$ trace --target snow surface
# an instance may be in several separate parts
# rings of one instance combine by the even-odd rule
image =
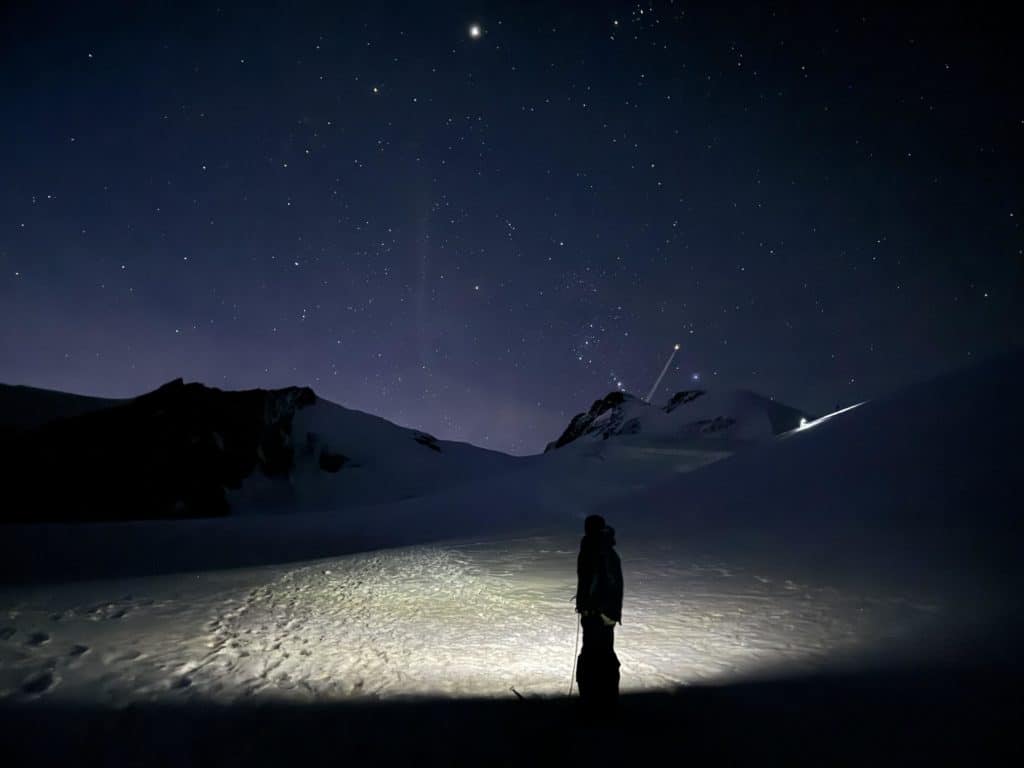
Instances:
[[[507,696],[512,686],[523,695],[566,693],[572,665],[576,618],[569,599],[574,589],[575,539],[545,537],[413,547],[323,560],[297,566],[70,585],[55,589],[6,590],[0,596],[0,701],[90,701],[117,706],[143,701],[333,700],[356,696],[392,697],[413,694]],[[626,614],[617,641],[625,690],[653,689],[787,669],[808,670],[930,632],[942,617],[943,606],[906,594],[839,591],[824,585],[781,579],[654,542],[635,542],[622,548],[627,586]]]
[[[0,559],[16,582],[71,568],[79,575],[102,573],[103,562],[121,557],[152,569],[238,564],[235,556],[290,557],[406,543],[418,545],[287,565],[48,586],[10,586],[0,590],[0,701],[80,701],[116,704],[145,700],[327,699],[424,693],[506,695],[511,685],[524,694],[560,693],[568,688],[575,626],[571,598],[579,518],[597,508],[617,527],[626,575],[625,623],[617,635],[625,690],[771,673],[780,666],[817,667],[875,654],[926,657],[957,645],[957,638],[999,635],[1001,623],[1018,621],[1021,399],[1016,389],[1024,376],[1024,356],[1015,354],[834,416],[813,427],[764,441],[726,460],[679,475],[663,454],[557,451],[517,463],[517,468],[419,498],[325,514],[113,526],[13,526],[4,529]]]
[[[1019,382],[1024,380],[1024,354],[1016,353],[909,389],[892,398],[869,402],[837,414],[810,429],[797,430],[701,470],[638,492],[632,499],[630,524],[637,532],[649,531],[673,538],[699,536],[702,542],[742,548],[754,543],[780,560],[787,560],[813,570],[844,568],[862,582],[878,572],[899,572],[904,579],[928,576],[972,580],[987,593],[1014,594],[1022,572],[1017,552],[1021,531],[1020,436],[1024,421],[1024,402],[1019,393]],[[610,515],[621,514],[621,506],[610,502],[602,508]]]
[[[292,442],[295,452],[295,468],[288,478],[270,479],[253,472],[238,491],[228,491],[228,498],[233,510],[242,514],[277,512],[337,512],[353,507],[387,503],[430,494],[494,474],[515,469],[522,460],[502,453],[455,441],[436,440],[424,433],[399,426],[382,418],[318,398],[315,404],[297,410],[292,421]],[[328,472],[320,468],[319,457],[322,446],[347,459],[338,472]]]

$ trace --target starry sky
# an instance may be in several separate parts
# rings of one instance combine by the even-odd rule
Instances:
[[[681,345],[659,393],[694,387],[748,388],[816,413],[883,394],[1022,343],[1024,63],[1008,19],[949,4],[720,4],[671,2],[347,3],[141,3],[5,4],[0,13],[0,380],[106,396],[132,396],[178,376],[228,388],[310,385],[324,398],[436,434],[515,453],[539,452],[576,412],[615,388],[645,395],[676,342]]]

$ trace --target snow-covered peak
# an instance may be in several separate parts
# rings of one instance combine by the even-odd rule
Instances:
[[[598,441],[626,435],[638,435],[660,441],[686,441],[715,438],[744,441],[765,439],[796,428],[807,414],[746,390],[725,391],[686,390],[675,393],[664,405],[649,403],[627,393],[615,391],[594,402],[588,411],[575,416],[561,436],[546,447],[547,452],[577,441]]]
[[[256,477],[231,496],[233,510],[258,511],[279,507],[304,511],[336,511],[355,506],[386,503],[426,495],[517,466],[520,460],[509,455],[460,442],[441,440],[425,432],[399,426],[380,417],[317,398],[311,405],[296,412],[290,426],[294,466],[288,477],[277,480],[280,492],[269,492],[266,480]]]
[[[0,431],[0,460],[10,471],[16,503],[0,513],[0,521],[74,520],[79,521],[220,516],[257,511],[307,512],[313,510],[337,511],[356,506],[382,503],[429,494],[516,464],[514,457],[464,444],[437,440],[433,436],[322,400],[308,387],[227,391],[177,379],[149,393],[124,401],[90,401],[61,393],[45,393],[45,398],[12,386],[2,390],[0,414],[12,411],[29,395],[40,404],[35,415]]]

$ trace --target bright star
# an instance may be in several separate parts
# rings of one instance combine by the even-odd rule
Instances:
[[[469,27],[469,36],[473,39],[480,39],[482,32],[482,30],[479,24],[471,24]]]

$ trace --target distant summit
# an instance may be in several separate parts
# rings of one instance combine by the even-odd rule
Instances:
[[[0,388],[0,458],[11,503],[3,505],[0,522],[77,521],[207,517],[256,512],[337,511],[352,506],[389,502],[434,492],[516,463],[513,457],[461,443],[451,442],[322,400],[308,387],[227,391],[177,379],[134,399],[108,401],[24,387]]]
[[[0,384],[0,437],[17,430],[35,428],[53,420],[79,415],[115,405],[122,401],[87,396],[21,385]]]
[[[635,435],[661,442],[691,442],[713,437],[726,440],[756,441],[798,428],[802,420],[811,418],[808,414],[745,390],[730,391],[682,390],[673,395],[664,406],[648,403],[628,393],[614,391],[593,403],[589,410],[574,416],[560,437],[546,446],[545,453],[579,441],[601,441],[617,437]]]

